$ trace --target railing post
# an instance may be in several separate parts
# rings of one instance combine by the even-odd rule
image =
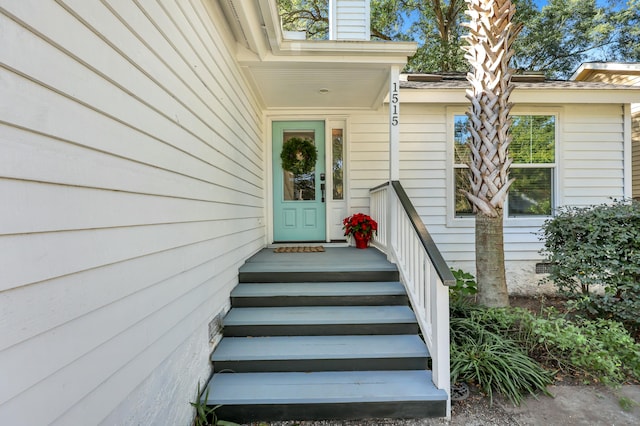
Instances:
[[[432,371],[434,384],[439,388],[444,390],[451,396],[450,371],[450,335],[449,330],[450,326],[449,315],[449,289],[440,282],[435,272],[430,279],[431,304],[430,304],[433,339],[434,348],[436,353],[434,358],[438,360]],[[447,418],[450,418],[451,408],[451,398],[449,398],[447,405]]]
[[[399,181],[400,177],[400,162],[399,158],[400,146],[400,128],[399,124],[400,117],[399,82],[400,68],[397,66],[392,66],[390,71],[389,86],[389,183],[387,204],[388,206],[388,226],[387,230],[388,242],[387,258],[391,261],[395,262],[392,254],[397,246],[397,228],[393,225],[397,224],[397,198],[391,184],[394,181]]]
[[[400,71],[398,66],[392,66],[390,71],[389,100],[389,163],[389,181],[396,181],[400,180],[399,172],[400,168],[399,154],[400,150],[400,129],[399,122],[400,118],[399,79],[399,73]]]
[[[387,224],[386,222],[387,247],[386,252],[388,260],[393,263],[397,262],[392,253],[397,253],[397,225],[398,221],[397,212],[397,198],[394,189],[390,182],[390,184],[386,192],[387,200],[386,207],[387,205]]]

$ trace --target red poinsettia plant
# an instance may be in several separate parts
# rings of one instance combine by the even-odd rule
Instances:
[[[377,222],[368,215],[361,213],[357,213],[344,219],[343,222],[344,236],[351,235],[364,238],[368,240],[377,233],[378,226]]]

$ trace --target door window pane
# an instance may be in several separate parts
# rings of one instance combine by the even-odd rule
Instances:
[[[343,129],[332,129],[332,157],[333,161],[332,165],[333,189],[333,200],[344,200],[344,190],[343,186],[344,180],[344,152]]]
[[[282,169],[283,177],[283,193],[285,201],[316,201],[315,178],[315,167],[309,173],[297,174]],[[295,130],[284,131],[283,138],[283,144],[293,137],[304,139],[308,139],[315,144],[315,135],[314,131]]]

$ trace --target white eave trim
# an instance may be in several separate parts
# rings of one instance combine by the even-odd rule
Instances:
[[[640,103],[640,88],[636,89],[629,87],[618,89],[595,89],[575,88],[571,89],[561,88],[539,88],[523,87],[514,89],[509,100],[514,103],[527,104],[563,104],[586,103],[615,104]],[[470,103],[465,96],[466,88],[427,88],[415,89],[403,88],[401,92],[401,99],[403,103],[452,104],[465,104]],[[387,97],[384,102],[389,102]]]
[[[598,63],[583,63],[574,73],[569,79],[573,81],[582,81],[585,76],[594,71],[603,71],[625,73],[640,73],[640,63],[629,63],[607,62],[602,62]]]

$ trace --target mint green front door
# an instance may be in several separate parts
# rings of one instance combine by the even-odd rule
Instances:
[[[326,205],[323,192],[324,188],[325,164],[325,125],[323,121],[290,121],[288,122],[273,122],[273,151],[272,155],[273,175],[274,242],[326,241]],[[317,160],[314,169],[308,173],[298,174],[283,170],[280,156],[284,145],[290,138],[297,138],[311,141],[317,149]]]

